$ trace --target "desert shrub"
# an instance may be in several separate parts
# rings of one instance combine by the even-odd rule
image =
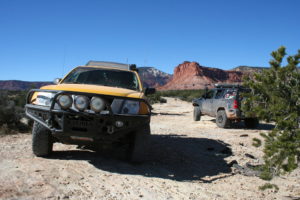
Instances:
[[[7,134],[22,131],[20,132],[24,132],[28,131],[29,127],[25,124],[21,123],[21,119],[25,117],[24,109],[26,92],[22,91],[0,91],[0,134]]]
[[[159,103],[165,103],[168,101],[162,97],[172,97],[180,99],[184,101],[186,101],[191,102],[193,99],[201,97],[204,93],[204,90],[169,90],[167,91],[156,91],[156,93],[148,96],[148,101],[149,99],[150,104]]]
[[[204,93],[204,90],[170,90],[166,91],[158,91],[157,90],[156,95],[164,97],[172,97],[180,99],[184,101],[186,101],[191,102],[193,99],[201,97]]]
[[[261,178],[269,180],[274,175],[278,175],[286,172],[290,172],[299,166],[300,152],[300,102],[299,98],[300,94],[300,74],[297,70],[297,67],[300,61],[300,49],[297,55],[287,57],[287,61],[285,66],[282,66],[283,59],[286,55],[285,47],[281,47],[276,51],[272,52],[273,59],[270,62],[271,68],[260,73],[256,73],[252,78],[245,79],[244,85],[252,89],[252,93],[247,96],[245,104],[242,108],[245,113],[250,116],[254,113],[262,120],[271,121],[275,122],[275,128],[268,133],[261,134],[264,138],[264,159],[265,163],[263,172]],[[256,139],[257,144],[261,142]]]
[[[153,94],[148,96],[147,98],[150,104],[161,103],[165,103],[167,102],[166,99],[163,98],[160,93],[157,92]]]

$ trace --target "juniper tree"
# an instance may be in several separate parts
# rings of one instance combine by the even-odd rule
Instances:
[[[261,134],[264,138],[264,159],[265,163],[263,169],[262,178],[267,179],[271,179],[273,175],[278,175],[285,172],[290,172],[298,166],[300,158],[300,74],[298,66],[300,58],[300,49],[297,54],[292,56],[287,56],[287,63],[284,67],[282,63],[286,55],[285,47],[280,47],[277,51],[273,51],[271,54],[273,58],[270,62],[270,68],[262,71],[261,73],[256,73],[251,77],[245,78],[244,85],[252,89],[252,93],[248,95],[244,105],[242,108],[248,117],[255,115],[262,120],[275,122],[275,128],[266,134]]]

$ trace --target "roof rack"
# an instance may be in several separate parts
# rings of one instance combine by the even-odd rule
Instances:
[[[95,66],[110,67],[114,68],[121,69],[129,70],[129,65],[120,63],[113,62],[97,61],[90,61],[85,65],[88,66]]]
[[[131,70],[139,72],[138,71],[138,70],[135,64],[126,64],[114,62],[98,61],[90,61],[84,66],[96,66],[109,67],[119,69]]]

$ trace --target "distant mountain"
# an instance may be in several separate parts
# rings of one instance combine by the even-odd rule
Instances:
[[[25,90],[33,88],[39,88],[46,85],[52,84],[52,82],[32,82],[26,81],[12,80],[9,80],[5,81],[0,81],[0,90]]]
[[[138,69],[140,77],[143,83],[144,87],[158,87],[166,84],[172,77],[173,76],[169,74],[161,71],[153,67],[139,67]]]
[[[144,87],[156,87],[161,86],[165,84],[169,81],[172,76],[172,75],[163,72],[153,67],[140,67],[138,68],[141,79],[143,83]],[[32,82],[26,81],[12,80],[9,80],[5,81],[0,81],[0,90],[25,90],[33,88],[39,88],[43,86],[53,84],[52,82]]]
[[[248,73],[246,72],[252,73],[257,72],[261,72],[265,69],[268,69],[268,67],[259,67],[243,66],[240,66],[233,68],[232,71],[238,71],[246,73],[244,72]]]
[[[239,66],[234,68],[230,70],[224,70],[216,68],[206,67],[200,65],[196,62],[190,62],[186,61],[174,68],[174,75],[169,74],[161,71],[153,67],[138,67],[139,74],[143,83],[144,87],[154,87],[160,90],[174,90],[197,89],[202,89],[206,87],[204,86],[210,83],[211,87],[216,83],[241,83],[243,75],[248,75],[256,72],[260,72],[265,69],[269,69],[266,67],[261,67]],[[34,82],[11,80],[6,81],[0,81],[0,90],[24,90],[32,88],[39,88],[45,85],[53,84],[50,82]],[[298,69],[300,73],[300,69],[298,68]]]
[[[240,66],[233,68],[232,71],[239,71],[244,73],[248,73],[261,72],[266,69],[269,69],[269,67],[260,67],[244,66]],[[300,68],[299,67],[297,68],[298,72],[300,72]]]
[[[216,83],[241,83],[244,72],[231,70],[229,71],[223,70],[216,68],[205,67],[200,65],[196,62],[190,62],[186,61],[174,68],[174,74],[172,79],[165,85],[158,87],[158,90],[175,90],[198,89],[203,89],[207,84],[211,87]]]

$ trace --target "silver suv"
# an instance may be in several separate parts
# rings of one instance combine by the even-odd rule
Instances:
[[[225,128],[229,128],[233,122],[238,122],[243,120],[247,128],[256,128],[258,125],[258,119],[255,117],[250,118],[246,118],[240,108],[241,107],[241,103],[243,99],[242,94],[250,92],[250,89],[237,85],[221,84],[223,85],[216,85],[216,87],[210,90],[206,90],[205,94],[200,98],[193,100],[194,112],[194,116],[193,114],[194,121],[199,121],[202,115],[207,115],[212,117],[216,117],[216,123],[218,127]]]

